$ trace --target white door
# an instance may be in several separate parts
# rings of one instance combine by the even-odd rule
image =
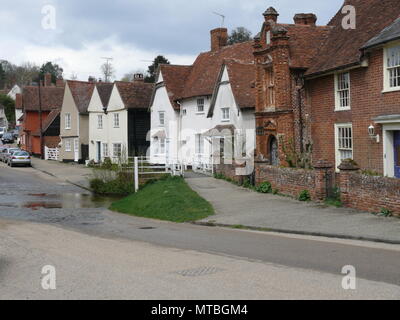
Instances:
[[[79,162],[79,139],[77,138],[75,139],[74,140],[74,160],[75,162]]]

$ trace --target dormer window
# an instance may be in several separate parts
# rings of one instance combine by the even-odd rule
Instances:
[[[159,112],[159,122],[160,126],[165,126],[165,112]]]
[[[400,45],[395,46],[391,47],[385,49],[385,76],[384,74],[385,82],[385,90],[389,91],[394,90],[400,90]]]
[[[205,108],[204,105],[204,99],[197,99],[197,113],[204,113]]]

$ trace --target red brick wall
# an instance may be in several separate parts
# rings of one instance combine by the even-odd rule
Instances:
[[[374,123],[372,119],[380,115],[400,114],[400,91],[388,93],[382,93],[383,89],[383,50],[379,49],[370,54],[369,67],[350,70],[351,92],[351,111],[335,112],[334,83],[334,76],[331,75],[307,81],[307,86],[311,117],[311,129],[314,148],[313,159],[325,159],[331,162],[335,162],[335,147],[334,124],[350,122],[353,124],[354,146],[354,159],[362,169],[372,170],[383,174],[383,142],[377,143],[371,140],[368,134],[368,127]],[[382,135],[382,126],[375,124],[376,133]]]
[[[371,212],[380,213],[382,209],[387,209],[393,212],[393,214],[400,216],[400,180],[398,179],[375,176],[362,175],[358,173],[341,172],[340,181],[342,196],[342,200],[345,206],[357,209]]]

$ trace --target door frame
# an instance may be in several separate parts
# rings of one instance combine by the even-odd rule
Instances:
[[[96,141],[96,161],[97,163],[101,163],[102,157],[102,142],[100,141]]]
[[[73,143],[74,159],[75,162],[79,162],[79,138],[74,138]]]
[[[394,131],[400,131],[400,123],[393,124],[383,124],[383,150],[384,174],[385,176],[393,178],[395,177],[395,167],[394,144]]]

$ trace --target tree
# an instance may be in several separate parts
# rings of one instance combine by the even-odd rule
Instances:
[[[3,89],[5,85],[6,74],[3,68],[2,63],[0,63],[0,89]]]
[[[148,74],[145,78],[145,82],[150,83],[154,83],[156,80],[156,73],[159,65],[162,64],[170,64],[169,60],[164,57],[165,56],[160,55],[156,57],[153,62],[148,68]]]
[[[63,74],[63,69],[57,64],[53,64],[52,62],[48,62],[44,64],[43,64],[40,69],[39,72],[39,79],[43,81],[45,77],[45,74],[50,73],[51,75],[51,82],[55,84],[57,79],[62,78]]]
[[[2,94],[0,94],[0,104],[4,106],[6,118],[7,118],[8,122],[11,127],[15,126],[16,121],[15,116],[15,104],[14,100],[6,95]]]
[[[26,62],[15,68],[15,77],[16,81],[15,83],[22,87],[22,86],[29,85],[36,79],[38,79],[39,75],[39,67],[35,64],[30,62]]]
[[[112,64],[108,61],[101,66],[101,71],[104,76],[104,81],[107,82],[111,82],[115,75],[115,70]]]
[[[238,27],[232,31],[228,38],[228,45],[245,42],[251,40],[252,36],[252,32],[247,29],[243,27]]]

